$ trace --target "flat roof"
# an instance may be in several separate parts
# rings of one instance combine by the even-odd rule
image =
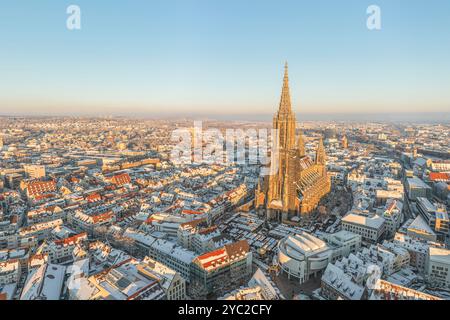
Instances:
[[[432,189],[431,188],[431,187],[424,182],[424,181],[417,177],[413,177],[411,178],[407,178],[407,179],[409,186],[419,188],[419,187],[424,188]]]
[[[430,260],[437,262],[445,264],[450,264],[450,250],[445,249],[441,248],[431,247],[429,248]]]
[[[343,241],[347,241],[355,238],[360,236],[352,232],[345,230],[340,230],[340,231],[333,233],[332,236],[337,239]]]
[[[352,213],[347,214],[342,220],[344,222],[361,225],[363,225],[371,228],[378,229],[384,224],[385,219],[380,216],[376,215],[369,217],[370,216],[365,216]]]

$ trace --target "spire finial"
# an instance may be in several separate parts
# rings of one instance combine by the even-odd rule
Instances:
[[[284,80],[287,81],[288,81],[288,63],[289,62],[285,61],[284,72]]]
[[[288,67],[288,65],[287,60],[285,63],[285,67],[283,83],[282,92],[281,98],[279,111],[285,113],[290,113],[291,111],[291,105],[289,89]]]

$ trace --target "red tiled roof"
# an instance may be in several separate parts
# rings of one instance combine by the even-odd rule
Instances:
[[[435,172],[431,172],[429,175],[429,179],[432,181],[449,181],[450,179],[450,174],[448,173]]]
[[[199,231],[198,233],[202,235],[207,234],[208,234],[215,231],[217,228],[217,226],[210,226],[212,227],[205,228]]]
[[[152,221],[156,220],[152,217],[149,217],[149,219],[148,217],[144,223],[150,225],[152,224]]]
[[[220,249],[216,250],[202,255],[198,257],[198,259],[202,267],[206,269],[207,268],[216,264],[220,262],[227,261],[228,261],[228,256],[224,247]]]
[[[93,216],[92,215],[93,223],[95,223],[102,222],[107,220],[111,218],[113,214],[111,211],[109,212],[108,212],[100,214]]]
[[[36,200],[40,200],[54,197],[56,195],[51,193],[49,194],[45,194],[34,196],[34,197]]]
[[[113,184],[120,186],[126,184],[131,183],[131,178],[128,173],[124,173],[120,174],[113,176],[111,180]]]
[[[249,246],[247,240],[242,240],[229,245],[226,245],[222,248],[213,251],[202,255],[197,258],[198,261],[203,268],[206,269],[210,267],[214,267],[219,264],[225,263],[229,263],[231,261],[235,260],[238,256],[242,256],[248,252],[249,252]]]
[[[203,213],[203,212],[192,210],[184,209],[183,211],[182,209],[182,214],[198,215],[204,214]]]
[[[248,243],[247,240],[241,240],[239,241],[238,241],[228,245],[225,245],[225,248],[229,256],[245,253],[249,252],[250,248]]]
[[[93,193],[93,194],[87,196],[86,199],[89,202],[93,202],[100,201],[101,199],[101,195],[97,193]]]
[[[58,245],[69,245],[77,243],[79,239],[80,239],[87,236],[87,233],[85,232],[78,234],[71,237],[65,239],[53,241]]]
[[[36,180],[37,181],[32,181],[28,182],[27,186],[26,186],[28,194],[31,196],[38,196],[44,193],[46,193],[56,191],[56,182],[53,180],[48,181],[44,181]]]

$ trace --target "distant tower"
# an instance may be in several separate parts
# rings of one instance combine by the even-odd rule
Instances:
[[[343,149],[347,149],[348,147],[348,140],[346,136],[347,135],[344,135],[341,142],[342,142],[342,147]]]

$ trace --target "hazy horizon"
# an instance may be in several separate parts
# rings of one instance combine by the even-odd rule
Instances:
[[[55,113],[51,114],[39,113],[34,114],[20,113],[0,113],[0,118],[22,117],[25,118],[63,118],[67,117],[82,118],[106,118],[104,117],[145,120],[149,119],[160,120],[208,120],[258,122],[271,122],[274,114],[264,114],[260,113],[252,114],[235,114],[231,113],[227,114],[189,113],[140,113],[124,113],[106,114],[99,113],[95,114],[71,113]],[[406,112],[402,113],[296,113],[296,119],[298,122],[309,121],[313,121],[366,122],[397,122],[450,123],[450,112],[425,112],[409,113]]]

